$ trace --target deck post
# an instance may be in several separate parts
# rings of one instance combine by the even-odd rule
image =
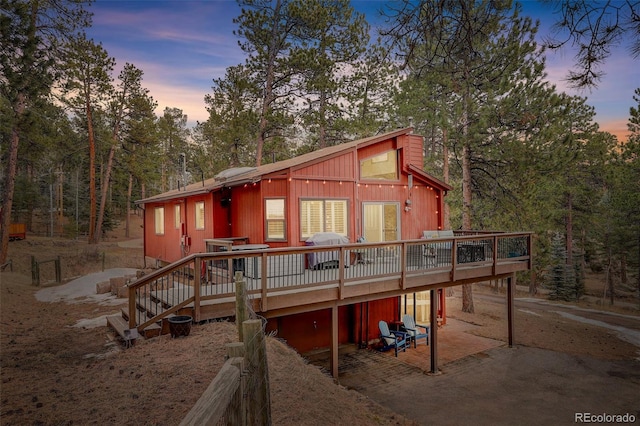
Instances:
[[[331,374],[334,379],[338,379],[338,357],[339,353],[338,334],[338,306],[334,305],[331,309],[331,346],[330,350],[331,354]]]
[[[498,256],[498,236],[494,234],[493,241],[493,246],[492,267],[492,275],[496,275]]]
[[[338,266],[339,264],[338,272],[339,276],[338,281],[338,299],[341,300],[343,299],[344,286],[345,274],[345,267],[349,266],[345,263],[345,254],[344,247],[340,246],[339,253]]]
[[[438,326],[437,319],[438,304],[437,289],[430,289],[430,330],[429,328],[430,335],[430,361],[431,367],[430,374],[439,374],[437,363],[437,330]]]
[[[244,342],[243,329],[243,322],[249,319],[247,308],[247,304],[245,283],[243,279],[243,275],[241,271],[235,271],[235,288],[236,292],[235,296],[236,300],[235,306],[236,316],[236,324],[238,331],[239,342]]]
[[[201,292],[202,279],[201,272],[201,265],[202,261],[201,258],[196,256],[194,259],[193,270],[194,268],[194,282],[193,286],[194,290],[194,318],[196,322],[200,321],[200,310],[201,300],[200,302]]]
[[[514,335],[514,304],[515,274],[510,275],[512,276],[507,277],[507,297],[508,331],[508,344],[511,349],[513,347]]]
[[[268,263],[268,259],[267,252],[263,252],[261,256],[262,261],[261,262],[261,281],[260,279],[261,287],[261,297],[260,302],[262,311],[265,312],[268,310],[267,297],[268,297],[267,290],[267,283],[268,271],[267,267]]]
[[[128,312],[129,320],[128,318],[129,329],[136,328],[137,323],[136,292],[136,288],[132,287],[128,287]]]

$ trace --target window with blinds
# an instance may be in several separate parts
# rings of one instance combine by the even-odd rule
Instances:
[[[265,218],[266,222],[265,231],[266,235],[265,236],[267,240],[286,240],[285,211],[285,199],[265,199]]]
[[[347,236],[347,200],[329,200],[301,200],[300,216],[301,238],[306,239],[319,232],[332,232],[340,235]]]
[[[164,235],[164,207],[156,207],[154,211],[154,217],[155,233],[158,235]]]

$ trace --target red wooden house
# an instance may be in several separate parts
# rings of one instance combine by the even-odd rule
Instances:
[[[362,237],[368,242],[396,241],[421,238],[423,230],[443,229],[443,197],[451,187],[423,171],[423,137],[412,134],[411,127],[326,148],[286,160],[253,168],[248,167],[227,170],[210,179],[138,201],[144,206],[144,258],[160,264],[173,262],[190,253],[206,251],[205,240],[238,237],[247,237],[250,244],[267,244],[270,248],[304,246],[308,239],[318,232],[333,232],[356,242]],[[398,298],[394,298],[340,307],[339,342],[365,343],[378,337],[377,321],[399,319],[401,307]],[[331,313],[328,309],[270,319],[268,329],[278,329],[278,334],[301,352],[329,346]]]

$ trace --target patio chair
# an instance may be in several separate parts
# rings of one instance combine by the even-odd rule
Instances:
[[[417,340],[424,338],[427,346],[429,343],[429,327],[427,326],[416,324],[414,318],[408,314],[403,315],[403,322],[409,344],[413,341],[415,349],[417,346]]]
[[[384,351],[388,350],[392,348],[395,350],[395,356],[398,357],[398,350],[406,351],[407,343],[407,335],[405,332],[397,331],[390,331],[387,322],[380,320],[379,325],[381,341],[383,345],[382,350]]]

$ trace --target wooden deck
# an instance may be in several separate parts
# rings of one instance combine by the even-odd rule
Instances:
[[[414,240],[369,244],[356,244],[243,251],[240,258],[238,252],[196,253],[154,272],[129,285],[129,297],[128,320],[130,329],[137,328],[140,332],[167,317],[189,308],[193,313],[195,322],[234,315],[235,295],[234,271],[242,272],[255,311],[268,318],[381,299],[410,293],[511,276],[514,272],[529,270],[531,266],[531,233],[477,233],[472,235],[430,240]]]

